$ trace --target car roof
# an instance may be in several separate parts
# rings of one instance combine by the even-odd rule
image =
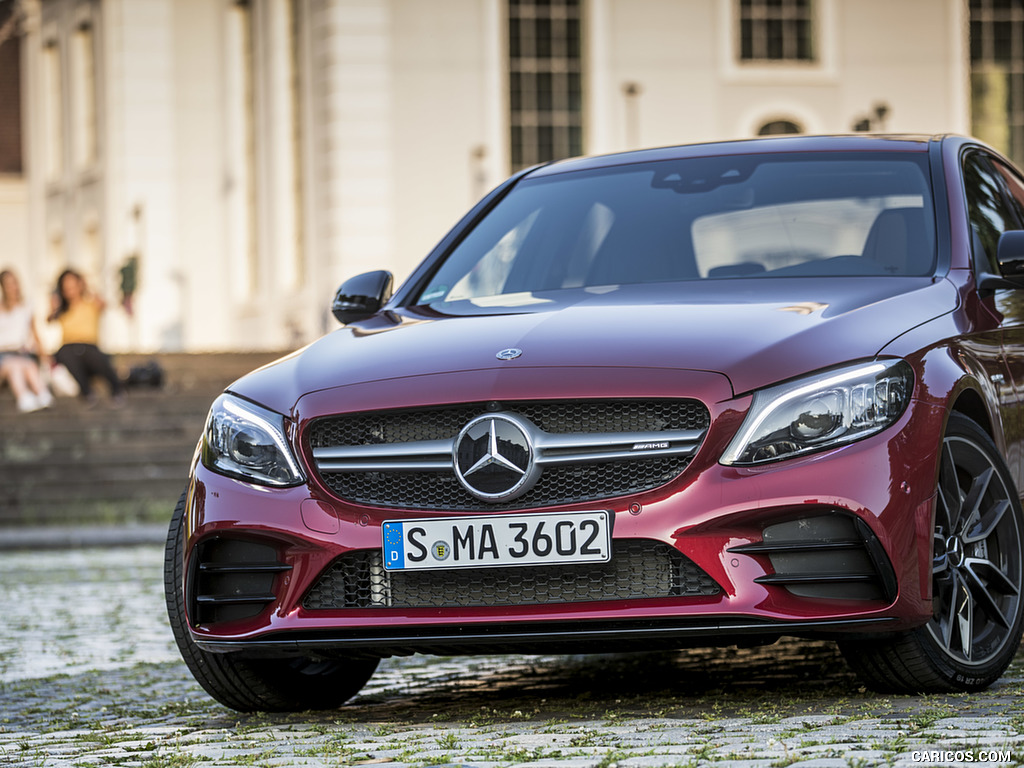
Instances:
[[[540,166],[527,173],[528,177],[540,177],[578,171],[665,160],[704,157],[757,154],[850,151],[873,151],[927,152],[932,142],[941,141],[947,136],[906,134],[885,135],[877,134],[852,134],[848,135],[809,136],[804,135],[765,137],[674,146],[568,159]]]

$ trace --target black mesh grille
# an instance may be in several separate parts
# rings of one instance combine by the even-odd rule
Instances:
[[[670,458],[549,467],[545,470],[537,484],[527,495],[510,502],[485,503],[468,493],[451,473],[398,472],[326,473],[323,480],[339,497],[364,503],[411,508],[457,510],[466,511],[520,509],[572,502],[597,500],[651,489],[668,482],[683,471],[689,462],[688,458]]]
[[[404,608],[458,606],[505,606],[629,599],[712,596],[721,592],[717,583],[690,560],[668,545],[648,540],[619,540],[613,542],[612,559],[609,563],[429,571],[387,572],[382,568],[380,551],[358,551],[341,557],[332,564],[306,596],[303,605],[310,610],[386,607]]]
[[[709,422],[708,410],[697,400],[580,400],[576,401],[515,401],[489,404],[480,403],[430,408],[385,411],[340,415],[318,419],[310,426],[310,440],[312,448],[345,445],[360,445],[454,438],[466,423],[477,415],[496,410],[512,411],[523,415],[544,431],[555,433],[626,432],[696,429],[706,429]]]
[[[384,411],[326,417],[314,421],[308,432],[311,448],[454,439],[470,419],[489,411],[501,410],[521,414],[546,433],[652,432],[670,430],[707,430],[710,415],[703,404],[694,400],[582,400],[578,401],[533,401],[473,404],[425,409]],[[608,498],[653,489],[677,477],[689,463],[689,457],[658,457],[547,467],[534,488],[524,496],[505,503],[485,503],[468,493],[451,472],[321,472],[322,481],[340,498],[378,506],[414,509],[479,510],[523,509]]]
[[[455,436],[469,420],[485,410],[482,405],[462,405],[453,407],[411,410],[383,411],[334,416],[318,419],[309,427],[310,443],[313,448],[349,445],[369,445],[451,438]]]

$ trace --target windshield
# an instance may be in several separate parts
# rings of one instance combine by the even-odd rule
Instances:
[[[461,241],[436,272],[416,303],[471,301],[535,294],[540,292],[630,284],[746,278],[879,276],[921,276],[933,273],[935,257],[935,230],[925,153],[804,153],[672,160],[529,178],[521,182]]]

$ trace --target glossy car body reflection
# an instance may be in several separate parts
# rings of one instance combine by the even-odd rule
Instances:
[[[168,601],[183,655],[212,695],[239,709],[333,706],[356,692],[381,655],[414,653],[635,649],[771,639],[788,634],[835,637],[870,686],[903,690],[968,690],[992,683],[1015,651],[1021,628],[1021,520],[1017,488],[1024,487],[1021,402],[1024,385],[1024,293],[1014,283],[1012,259],[996,260],[1002,231],[1024,229],[1024,185],[1003,158],[969,139],[955,137],[777,139],[694,146],[567,161],[521,173],[494,191],[460,222],[393,297],[384,272],[363,280],[378,296],[343,287],[346,327],[230,386],[231,413],[214,411],[169,537]],[[644,277],[642,252],[662,244],[643,239],[606,273],[617,279],[520,292],[472,287],[496,278],[466,269],[459,280],[439,281],[481,234],[531,188],[650,169],[668,211],[702,206],[696,196],[721,186],[715,208],[688,218],[701,275]],[[599,509],[611,512],[616,557],[635,571],[592,578],[619,586],[541,598],[550,574],[540,569],[523,593],[463,597],[503,569],[459,568],[398,597],[406,578],[371,564],[333,572],[346,558],[380,556],[383,522]],[[758,202],[793,214],[793,232],[835,196],[806,174],[813,201],[756,186],[760,164],[783,163],[796,176],[831,154],[874,208],[852,254],[814,261],[766,252],[763,262],[699,263]],[[455,476],[491,454],[458,455],[460,428],[486,413],[509,413],[530,442],[559,436],[552,465],[577,455],[575,496],[532,501],[533,485],[487,496]],[[574,420],[627,403],[673,404],[683,398],[706,410],[705,426],[661,426],[662,415],[619,438],[599,426],[571,439],[574,427],[544,429],[545,404],[572,404]],[[685,456],[685,468],[636,491],[600,493],[588,487],[599,468],[669,455]],[[921,220],[922,244],[913,258],[910,228],[896,245],[873,243],[883,215],[908,221]],[[337,416],[385,414],[348,443],[322,434]],[[876,191],[877,177],[898,159],[924,184]],[[403,503],[407,475],[414,470],[444,487],[428,500]],[[256,449],[291,457],[264,481],[244,468]],[[806,396],[785,440],[758,427]],[[465,404],[446,433],[422,437],[418,428]],[[268,436],[256,447],[236,448],[254,421]],[[683,575],[662,591],[653,575],[667,563]],[[393,413],[408,435],[389,443]],[[525,472],[525,459],[515,458],[507,473]],[[908,672],[922,658],[927,673]]]

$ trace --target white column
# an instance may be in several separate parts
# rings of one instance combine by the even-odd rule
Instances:
[[[508,65],[507,39],[508,35],[502,4],[504,0],[481,0],[484,8],[482,35],[486,57],[485,70],[485,89],[481,99],[484,104],[488,154],[483,159],[488,175],[483,184],[483,192],[488,191],[509,175],[508,87],[506,76]]]
[[[50,289],[50,281],[56,277],[47,270],[45,232],[45,148],[43,138],[40,18],[40,6],[38,0],[26,0],[22,6],[25,12],[21,53],[22,74],[24,171],[27,187],[28,237],[29,257],[21,274],[25,290],[35,296]],[[49,311],[47,305],[36,306],[37,312]]]
[[[325,145],[326,185],[326,230],[332,261],[333,282],[369,270],[381,268],[393,262],[393,209],[392,124],[390,54],[390,4],[385,0],[327,0],[324,15],[327,26],[322,44],[326,108]]]
[[[299,262],[299,194],[296,143],[296,114],[293,87],[295,73],[289,0],[270,0],[266,5],[265,36],[262,60],[265,67],[265,111],[262,118],[266,129],[265,155],[267,164],[266,219],[271,225],[267,240],[270,261],[268,273],[274,277],[271,291],[276,294],[295,291],[299,288],[302,266]]]
[[[585,98],[584,150],[586,154],[600,154],[623,149],[614,121],[622,114],[615,109],[616,100],[622,98],[617,84],[613,82],[611,72],[611,57],[610,0],[591,0],[583,6],[586,20],[583,54]]]
[[[175,140],[174,0],[111,0],[103,5],[106,15],[106,68],[107,246],[115,264],[135,246],[134,209],[141,208],[144,223],[139,236],[140,274],[133,334],[138,347],[144,350],[175,350],[183,346],[182,289],[187,274],[180,249],[175,188],[176,144]]]
[[[947,0],[950,38],[949,45],[951,63],[949,81],[951,94],[950,113],[948,117],[948,131],[967,135],[971,133],[971,115],[970,96],[971,90],[970,37],[969,14],[966,3],[961,0]]]

